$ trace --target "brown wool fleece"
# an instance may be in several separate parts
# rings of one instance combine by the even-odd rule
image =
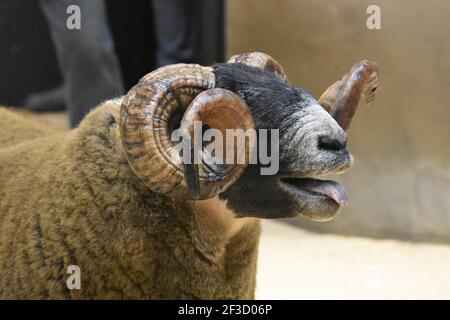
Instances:
[[[119,110],[116,102],[110,101],[101,105],[88,115],[78,128],[66,133],[56,133],[51,129],[20,117],[7,110],[0,109],[0,299],[203,299],[254,299],[257,252],[261,225],[256,220],[247,224],[232,237],[228,237],[205,219],[205,214],[190,202],[171,198],[150,191],[140,183],[129,167],[123,155],[117,129]],[[68,265],[78,265],[81,270],[81,290],[68,290],[66,282]],[[215,212],[208,214],[214,217]]]
[[[19,115],[4,108],[0,108],[0,150],[19,143],[25,141],[41,137],[47,135],[57,133],[58,131],[38,122],[28,120]]]

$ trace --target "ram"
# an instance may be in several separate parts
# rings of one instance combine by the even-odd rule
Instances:
[[[352,165],[352,157],[347,149],[345,132],[361,97],[372,100],[377,83],[377,66],[372,62],[364,61],[354,66],[350,72],[330,87],[318,101],[304,90],[288,84],[282,66],[262,52],[234,56],[229,62],[207,67],[185,64],[166,66],[146,75],[125,97],[105,102],[92,111],[75,130],[65,133],[55,133],[3,110],[0,114],[0,299],[147,299],[188,298],[203,299],[254,298],[260,219],[299,216],[321,221],[331,219],[346,201],[345,190],[336,182],[316,179],[317,176],[345,171]],[[170,135],[177,129],[191,130],[197,119],[208,127],[220,129],[276,129],[279,133],[279,172],[274,175],[260,175],[261,164],[241,164],[211,165],[204,161],[197,164],[183,164]],[[81,271],[81,289],[68,290],[67,267],[77,265]],[[246,151],[250,153],[253,146],[248,142]]]

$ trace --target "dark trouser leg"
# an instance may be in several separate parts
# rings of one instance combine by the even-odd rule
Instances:
[[[193,58],[192,16],[192,4],[190,0],[152,0],[152,4],[154,12],[155,26],[157,41],[157,46],[156,63],[158,67],[164,65],[183,62],[187,63],[192,62]]]
[[[65,97],[70,119],[71,127],[75,127],[90,110],[104,100],[123,94],[123,86],[119,63],[114,50],[114,45],[107,21],[105,5],[103,0],[40,0],[40,4],[48,23],[56,50],[59,64],[65,84]],[[69,30],[66,25],[66,21],[69,16],[66,12],[69,5],[79,5],[81,13],[81,30]]]

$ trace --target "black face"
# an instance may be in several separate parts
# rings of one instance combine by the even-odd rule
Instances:
[[[230,90],[239,95],[247,104],[252,112],[256,129],[278,129],[279,137],[277,141],[279,148],[279,169],[275,175],[261,175],[261,164],[250,164],[238,180],[225,191],[219,194],[219,198],[226,201],[229,208],[240,216],[251,216],[263,218],[281,218],[299,215],[315,220],[323,221],[332,218],[347,200],[345,192],[341,186],[333,181],[319,180],[314,177],[345,171],[352,165],[352,157],[346,147],[346,134],[335,121],[318,103],[313,97],[304,90],[287,85],[269,72],[240,64],[220,64],[215,66],[216,86]]]

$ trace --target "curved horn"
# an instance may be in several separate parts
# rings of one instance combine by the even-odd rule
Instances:
[[[244,101],[236,94],[226,89],[216,88],[201,93],[194,99],[189,107],[186,111],[181,122],[180,129],[186,130],[190,137],[194,137],[196,123],[205,124],[209,127],[219,130],[223,138],[221,150],[215,150],[219,154],[214,155],[221,160],[221,164],[215,164],[210,154],[199,150],[199,155],[200,159],[204,165],[185,165],[185,174],[188,186],[193,198],[203,199],[211,197],[223,190],[237,179],[248,164],[251,158],[255,142],[255,137],[249,139],[248,143],[244,143],[241,145],[235,145],[234,136],[228,145],[227,129],[243,129],[242,133],[254,128],[253,118],[250,111]],[[226,161],[229,157],[228,152],[231,152],[232,160],[232,164],[227,164]],[[239,155],[243,156],[243,161],[239,162]]]
[[[344,130],[348,129],[359,103],[361,97],[364,98],[366,103],[371,103],[375,98],[375,92],[378,86],[378,77],[379,71],[376,63],[368,60],[363,60],[353,66],[349,73],[345,74],[342,79],[337,81],[326,90],[319,99],[319,103],[330,113]]]
[[[245,103],[234,94],[220,89],[212,89],[215,85],[215,78],[212,68],[196,65],[178,64],[163,67],[143,77],[135,87],[131,89],[122,102],[120,120],[120,135],[125,154],[132,170],[146,186],[153,191],[190,199],[204,199],[212,197],[235,181],[246,165],[237,165],[225,171],[214,174],[205,163],[197,164],[193,173],[193,165],[185,164],[171,137],[174,120],[177,116],[184,114],[180,127],[189,131],[193,126],[195,121],[201,121],[213,127],[218,124],[222,128],[230,128],[241,127],[245,129],[253,127],[252,117]]]
[[[288,82],[286,74],[283,68],[277,61],[267,54],[260,52],[254,52],[250,53],[245,53],[234,55],[226,62],[231,63],[240,63],[254,67],[259,68],[275,73],[282,81],[286,83]]]

